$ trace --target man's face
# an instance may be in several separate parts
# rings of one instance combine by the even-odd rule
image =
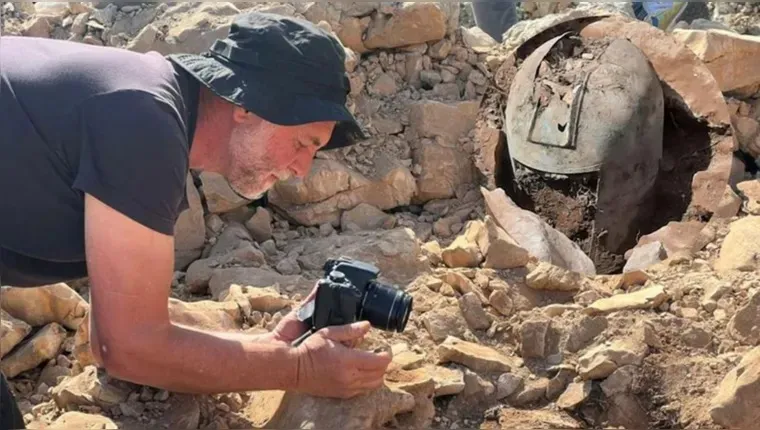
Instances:
[[[238,123],[232,132],[229,143],[229,161],[225,175],[232,189],[242,196],[250,200],[257,200],[278,181],[294,177],[303,178],[309,173],[316,151],[328,143],[335,126],[335,121],[313,123],[296,126],[280,126],[261,120],[254,123]]]

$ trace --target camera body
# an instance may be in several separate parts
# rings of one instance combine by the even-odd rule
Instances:
[[[380,272],[374,265],[344,257],[328,260],[323,267],[324,277],[318,281],[315,299],[307,304],[298,311],[298,319],[309,327],[308,335],[328,326],[352,324],[357,321],[366,320],[375,328],[387,331],[403,332],[412,309],[413,299],[409,294],[395,287],[381,283],[376,280]]]

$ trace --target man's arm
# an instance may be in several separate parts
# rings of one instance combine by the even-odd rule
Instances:
[[[276,389],[294,389],[297,380],[298,360],[292,348],[281,344],[264,343],[254,337],[218,335],[171,323],[168,311],[168,300],[174,264],[173,238],[144,227],[88,194],[85,201],[85,227],[87,260],[91,284],[91,344],[94,356],[110,374],[119,379],[178,392],[205,394]],[[237,372],[229,372],[230,364],[239,364]]]

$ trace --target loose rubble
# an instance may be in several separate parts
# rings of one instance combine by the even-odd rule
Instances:
[[[189,209],[177,220],[176,262],[169,311],[172,321],[209,330],[266,333],[310,292],[328,259],[347,255],[379,266],[383,282],[402,288],[414,297],[414,310],[404,334],[372,331],[361,348],[385,347],[394,354],[383,389],[345,402],[274,391],[190,396],[117,380],[98,368],[89,345],[89,288],[87,279],[32,289],[0,287],[0,367],[7,376],[29,428],[353,428],[481,428],[752,428],[760,413],[757,396],[760,329],[760,165],[760,76],[756,73],[760,51],[760,9],[751,3],[707,3],[711,20],[682,21],[670,34],[633,19],[625,4],[522,2],[520,22],[498,43],[465,21],[469,6],[452,3],[275,3],[243,2],[155,3],[5,2],[0,5],[2,33],[54,38],[145,52],[201,52],[229,30],[230,18],[244,10],[259,10],[303,17],[336,34],[346,48],[351,84],[349,107],[366,126],[370,139],[354,147],[319,154],[307,178],[276,183],[265,206],[239,199],[219,176],[205,173],[188,176]],[[664,86],[667,105],[661,180],[675,185],[663,190],[661,222],[641,232],[617,273],[606,273],[542,211],[535,213],[519,206],[504,185],[502,118],[511,79],[527,55],[555,32],[573,30],[590,39],[625,37],[646,55]]]

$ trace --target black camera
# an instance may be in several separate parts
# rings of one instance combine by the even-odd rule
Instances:
[[[310,335],[325,327],[349,324],[366,319],[375,328],[387,331],[403,332],[406,326],[412,309],[413,299],[409,294],[395,287],[376,281],[377,276],[380,272],[378,268],[372,265],[345,257],[328,260],[324,266],[324,277],[318,281],[315,299],[307,304],[298,311],[298,319],[309,327],[308,331],[293,344],[298,345]]]

